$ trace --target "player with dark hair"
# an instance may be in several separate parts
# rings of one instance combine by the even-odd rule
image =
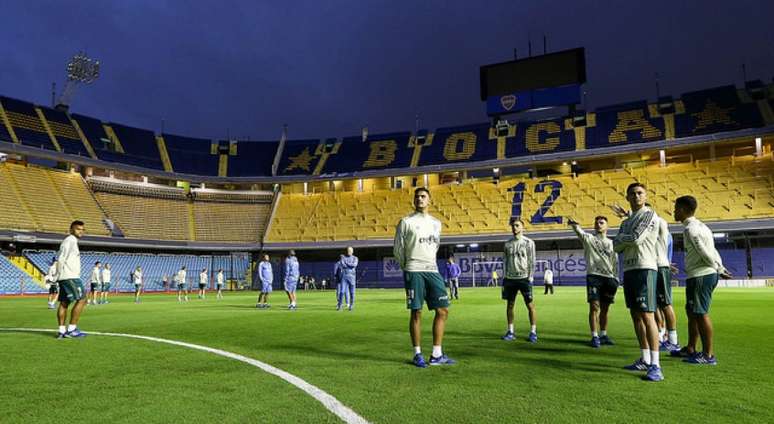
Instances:
[[[177,296],[178,302],[188,301],[188,293],[187,289],[186,284],[187,275],[186,266],[182,266],[180,270],[176,274],[174,278],[177,286]]]
[[[219,269],[216,274],[216,286],[217,294],[216,299],[221,300],[219,299],[223,299],[222,288],[223,290],[224,282],[224,274],[223,269]]]
[[[584,253],[587,269],[586,285],[589,308],[588,320],[591,333],[590,347],[598,348],[602,345],[614,345],[607,333],[608,315],[610,306],[614,301],[619,283],[618,278],[618,257],[614,250],[612,241],[607,238],[608,220],[606,216],[597,216],[594,220],[594,234],[590,234],[582,230],[579,224],[570,217],[568,223],[580,239],[584,249]]]
[[[657,262],[658,268],[656,291],[658,311],[655,315],[659,330],[659,335],[660,349],[666,351],[679,350],[680,348],[678,341],[676,316],[672,305],[671,266],[673,243],[672,237],[669,232],[668,225],[665,219],[659,217],[658,224]],[[665,334],[668,338],[664,339]]]
[[[57,311],[58,329],[57,339],[86,337],[86,334],[80,331],[77,326],[81,313],[86,305],[84,287],[80,277],[81,266],[78,242],[85,232],[84,222],[77,220],[72,222],[69,228],[69,234],[61,243],[57,257],[57,269],[56,274],[59,287],[59,306]],[[69,326],[65,327],[69,304],[74,304],[70,314]]]
[[[455,299],[459,299],[459,277],[461,274],[461,270],[458,264],[454,260],[454,256],[449,256],[447,260],[446,267],[446,275],[447,283],[449,290],[449,297]]]
[[[530,331],[527,340],[532,343],[536,343],[538,339],[536,331],[536,314],[533,293],[533,288],[535,261],[535,243],[524,235],[524,222],[519,218],[512,218],[510,222],[513,238],[505,243],[503,260],[504,276],[501,294],[502,299],[507,301],[506,306],[507,330],[502,339],[508,341],[515,340],[514,321],[514,305],[517,294],[521,293],[528,312],[530,324]]]
[[[59,290],[56,276],[57,268],[57,261],[55,257],[52,261],[47,273],[44,277],[44,279],[46,286],[49,291],[48,302],[48,309],[55,309]]]
[[[268,254],[263,254],[263,260],[259,263],[258,276],[261,283],[261,291],[258,297],[256,308],[262,309],[271,307],[268,301],[269,294],[272,292],[273,274],[272,266]]]
[[[682,222],[685,227],[683,238],[685,246],[686,300],[686,310],[689,322],[689,342],[683,349],[671,351],[672,356],[687,356],[686,362],[699,365],[716,365],[717,361],[713,349],[713,326],[709,314],[713,292],[718,282],[718,278],[732,278],[724,267],[720,256],[714,245],[714,238],[711,230],[694,216],[697,208],[697,200],[691,196],[683,196],[676,199],[674,207],[674,220]],[[702,342],[702,351],[697,353],[696,348],[699,337]]]
[[[87,298],[87,304],[97,305],[100,298],[101,282],[101,265],[100,261],[96,261],[92,270],[90,277],[90,292]]]
[[[198,292],[198,298],[204,300],[206,297],[206,291],[208,284],[208,273],[206,268],[203,268],[199,275]]]
[[[140,303],[140,295],[142,291],[143,283],[143,273],[141,267],[137,265],[137,268],[133,271],[131,275],[134,288],[135,303]]]
[[[428,366],[421,353],[421,316],[423,303],[427,301],[428,309],[435,311],[433,326],[433,350],[429,361],[430,365],[451,365],[456,362],[443,353],[442,344],[448,312],[449,300],[443,279],[438,271],[436,256],[440,244],[441,222],[427,213],[432,199],[428,188],[420,187],[415,189],[413,198],[414,212],[399,221],[396,230],[393,253],[404,274],[404,283],[406,292],[407,308],[411,310],[409,326],[411,339],[414,349],[413,365],[423,368]]]
[[[646,188],[642,183],[634,182],[627,187],[626,196],[631,208],[630,214],[618,205],[612,207],[617,214],[627,216],[621,224],[617,235],[613,242],[615,252],[623,253],[624,293],[641,350],[641,357],[625,368],[632,371],[647,371],[645,379],[649,381],[660,381],[664,378],[660,365],[658,331],[654,316],[656,308],[657,249],[658,233],[658,217],[654,210],[644,205],[648,198]]]
[[[101,298],[100,303],[105,304],[109,303],[108,299],[108,295],[111,288],[111,264],[105,263],[102,270],[101,278],[102,284],[101,289],[101,293],[102,297]]]
[[[285,260],[284,273],[284,288],[288,297],[289,301],[288,309],[293,310],[297,310],[296,298],[297,300],[296,293],[300,275],[300,269],[298,259],[296,258],[294,250],[290,250]]]

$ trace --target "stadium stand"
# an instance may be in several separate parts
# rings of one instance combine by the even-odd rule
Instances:
[[[99,203],[104,209],[109,218],[113,220],[129,238],[206,241],[255,242],[261,240],[270,211],[272,193],[226,193],[203,190],[195,190],[189,195],[181,188],[113,181],[108,179],[94,177],[89,179],[89,183]]]
[[[566,229],[566,224],[558,218],[570,216],[581,222],[591,222],[600,211],[607,212],[610,204],[626,204],[623,193],[630,182],[639,181],[648,185],[650,200],[660,215],[670,217],[674,199],[690,192],[704,205],[702,215],[705,220],[711,221],[774,217],[774,166],[770,155],[761,160],[748,156],[724,158],[713,161],[695,161],[671,164],[661,168],[658,164],[639,168],[626,168],[571,175],[556,176],[549,179],[505,178],[498,184],[488,181],[473,181],[431,187],[434,215],[442,222],[444,235],[504,233],[508,231],[508,220],[512,214],[524,218],[528,230],[550,231]],[[360,192],[334,192],[307,194],[285,194],[281,198],[266,242],[275,242],[380,239],[393,237],[395,223],[411,210],[413,189]],[[614,227],[621,223],[618,218],[610,216],[610,224]],[[552,205],[544,206],[549,198],[553,199]],[[697,191],[696,187],[705,187],[705,191]],[[519,195],[522,201],[513,201]]]
[[[32,166],[5,163],[0,165],[0,186],[4,187],[0,191],[4,213],[0,214],[0,226],[7,229],[30,230],[57,233],[66,233],[72,220],[82,219],[87,225],[87,231],[94,235],[108,235],[109,232],[103,220],[104,215],[91,194],[81,176],[77,174]]]
[[[154,169],[164,169],[156,142],[155,135],[152,131],[114,123],[108,125],[114,132],[116,137],[119,139],[125,154],[134,160],[140,160],[144,163],[144,167]]]
[[[35,105],[20,100],[4,97],[0,97],[0,102],[11,125],[17,137],[22,144],[56,151],[60,150],[54,143],[56,142],[47,131],[36,110]]]
[[[222,140],[218,142],[219,148],[224,148],[229,150],[227,176],[231,177],[260,176],[268,176],[272,174],[272,165],[280,142],[242,141],[236,141],[234,150],[229,149],[229,142]]]
[[[162,283],[164,275],[171,283],[173,275],[184,265],[188,268],[187,279],[190,286],[198,285],[198,277],[201,270],[207,268],[210,275],[210,287],[217,269],[222,268],[227,279],[241,281],[246,281],[249,262],[246,254],[242,253],[229,256],[219,255],[173,255],[163,254],[157,255],[151,254],[117,253],[81,251],[81,279],[87,286],[95,262],[107,263],[111,264],[111,270],[113,289],[117,291],[133,291],[130,274],[138,266],[142,266],[146,291],[159,291],[164,289]],[[47,270],[52,260],[57,254],[53,251],[26,250],[22,253],[38,268]]]
[[[162,136],[165,142],[174,172],[198,175],[218,175],[218,158],[217,154],[212,152],[212,140],[187,137],[169,134],[163,134]]]
[[[43,107],[37,107],[41,111],[46,120],[51,132],[56,139],[59,145],[64,153],[79,155],[84,156],[89,156],[89,152],[82,142],[78,133],[66,113],[54,109]]]
[[[0,255],[0,294],[40,293],[45,292],[44,288],[34,283],[29,275],[25,273],[13,264],[7,257]]]

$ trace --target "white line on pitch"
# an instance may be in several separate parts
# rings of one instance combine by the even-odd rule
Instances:
[[[327,409],[348,424],[369,424],[366,420],[334,397],[321,389],[292,374],[263,362],[235,353],[205,346],[173,340],[147,336],[118,333],[108,333],[91,331],[86,334],[93,335],[120,337],[139,339],[185,347],[191,349],[207,352],[246,363],[278,377],[302,390],[319,402]],[[0,331],[19,332],[55,332],[58,330],[25,328],[0,328]]]

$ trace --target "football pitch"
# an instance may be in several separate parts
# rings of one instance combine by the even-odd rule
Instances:
[[[452,304],[444,346],[445,353],[458,361],[457,365],[418,369],[409,364],[412,356],[404,294],[401,290],[359,290],[355,312],[335,311],[334,292],[299,292],[298,311],[287,311],[284,293],[274,292],[271,310],[255,310],[255,293],[226,293],[224,300],[216,301],[214,294],[179,305],[174,295],[146,295],[141,304],[134,304],[130,296],[114,296],[110,305],[87,306],[80,322],[81,330],[134,334],[192,343],[239,354],[279,368],[330,394],[370,423],[589,422],[774,422],[774,289],[716,289],[711,312],[715,325],[716,367],[692,365],[661,355],[665,381],[653,384],[639,380],[642,374],[621,369],[640,354],[620,289],[612,309],[608,332],[617,345],[593,349],[588,344],[587,306],[583,287],[558,287],[555,296],[545,296],[536,288],[539,343],[527,344],[528,321],[520,297],[516,305],[516,342],[500,341],[505,329],[504,304],[495,288],[461,289],[461,299]],[[95,335],[80,339],[55,340],[55,333],[0,331],[0,399],[2,423],[52,422],[61,419],[84,422],[236,422],[319,423],[343,421],[306,392],[259,368],[215,354],[147,340]],[[45,298],[0,298],[0,328],[56,328],[55,312],[46,308]],[[687,342],[683,287],[674,290],[681,345]],[[423,312],[423,355],[431,351],[432,311]]]

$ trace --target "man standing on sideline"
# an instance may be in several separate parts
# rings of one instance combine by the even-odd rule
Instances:
[[[295,255],[294,250],[290,250],[284,264],[284,278],[283,285],[289,300],[288,310],[297,310],[296,297],[296,291],[299,279],[300,273],[299,263]]]
[[[504,267],[504,277],[502,291],[502,299],[507,301],[506,307],[507,331],[501,339],[512,342],[515,338],[514,325],[514,305],[517,294],[521,293],[528,312],[530,324],[530,331],[528,337],[529,343],[536,343],[538,339],[536,331],[536,314],[533,296],[533,289],[535,258],[535,242],[524,236],[524,222],[519,218],[512,218],[510,222],[513,238],[505,243],[503,263]]]
[[[219,299],[223,299],[222,290],[224,283],[224,273],[222,269],[219,269],[216,275],[216,286],[217,294],[216,299],[221,300]]]
[[[428,210],[431,199],[429,190],[423,186],[414,190],[414,212],[400,220],[396,229],[393,253],[403,272],[407,303],[407,308],[411,310],[409,326],[411,339],[414,349],[413,365],[424,369],[428,366],[421,353],[421,315],[423,304],[426,300],[429,310],[435,310],[435,317],[433,323],[433,350],[429,361],[430,365],[451,365],[456,362],[443,353],[442,344],[448,312],[449,300],[443,279],[438,271],[436,256],[440,244],[441,222],[429,215]]]
[[[208,269],[204,268],[199,275],[199,281],[198,288],[199,286],[198,294],[198,298],[201,299],[205,299],[206,294],[206,290],[208,283],[208,275],[207,270]]]
[[[111,288],[111,264],[106,263],[103,268],[101,277],[102,283],[102,288],[101,293],[102,297],[100,303],[105,304],[109,303],[108,299],[108,295]]]
[[[606,216],[596,216],[594,222],[594,235],[590,234],[582,230],[579,224],[570,217],[568,223],[582,242],[587,269],[586,285],[589,308],[588,320],[591,333],[591,347],[598,348],[602,345],[614,345],[613,341],[609,337],[607,333],[608,316],[609,308],[614,302],[619,283],[618,278],[618,255],[614,252],[613,241],[607,238],[608,220]]]
[[[343,290],[343,296],[340,295],[338,301],[337,310],[340,310],[341,306],[342,297],[346,300],[346,305],[349,311],[352,311],[354,307],[356,283],[356,275],[357,267],[359,262],[358,257],[354,255],[354,249],[350,245],[346,250],[346,254],[340,256],[338,263],[341,276],[339,285]]]
[[[143,275],[142,270],[139,265],[132,273],[132,277],[135,293],[135,302],[136,304],[140,303],[140,294],[142,290],[143,282]]]
[[[58,295],[59,290],[57,282],[56,274],[57,268],[57,261],[55,257],[52,261],[47,273],[44,278],[45,283],[49,291],[48,302],[48,309],[55,309],[57,305],[55,305]]]
[[[660,312],[655,315],[659,331],[659,344],[660,350],[671,351],[680,349],[678,341],[676,317],[672,304],[671,265],[672,251],[673,241],[666,220],[659,216],[658,225],[657,262],[658,268],[656,288],[657,300],[657,306]],[[664,333],[668,334],[668,339],[663,341]],[[663,319],[658,319],[660,315]]]
[[[95,263],[91,273],[90,280],[90,293],[88,297],[87,304],[97,305],[100,298],[101,281],[100,283],[101,264],[99,261],[95,262]]]
[[[657,268],[658,216],[653,210],[645,205],[647,198],[646,186],[636,181],[627,187],[626,196],[631,208],[631,213],[627,212],[617,205],[613,206],[614,211],[618,214],[626,217],[620,225],[618,234],[614,240],[614,250],[618,253],[623,253],[624,293],[641,350],[641,358],[624,368],[633,371],[648,371],[644,379],[650,381],[660,381],[664,379],[660,365],[658,331],[654,315],[656,308],[656,290]]]
[[[57,339],[86,337],[86,334],[80,331],[77,326],[81,313],[86,304],[84,287],[80,279],[80,270],[81,266],[78,242],[85,232],[83,221],[76,220],[71,223],[69,230],[70,234],[61,243],[57,257],[57,269],[56,273],[59,286],[59,306],[57,311],[58,329]],[[70,314],[69,326],[65,327],[68,308],[72,302],[74,305]]]
[[[261,282],[261,291],[259,295],[256,307],[260,309],[270,308],[270,304],[268,302],[268,298],[273,289],[272,287],[273,283],[273,271],[271,262],[270,262],[268,254],[264,254],[262,260],[259,265],[258,275]]]
[[[449,298],[457,300],[459,299],[459,277],[461,274],[461,270],[458,264],[454,262],[454,256],[449,256],[445,267],[446,273],[447,284],[449,289]]]
[[[554,295],[553,277],[553,273],[551,269],[550,268],[546,268],[544,272],[543,281],[544,279],[544,295],[548,294],[549,292]]]
[[[732,277],[724,267],[720,256],[714,245],[714,238],[711,230],[694,216],[697,208],[697,200],[691,196],[683,196],[676,199],[674,209],[674,218],[685,226],[683,239],[685,247],[686,299],[686,310],[689,322],[689,342],[685,348],[671,351],[672,356],[687,356],[686,362],[698,365],[716,365],[717,361],[713,349],[713,326],[709,314],[712,298],[712,294],[718,282],[719,277],[727,279]],[[696,352],[696,347],[699,337],[702,342],[702,352]]]
[[[178,302],[188,301],[188,292],[186,287],[186,283],[187,275],[186,266],[182,266],[180,270],[176,274],[174,278],[177,286],[177,296]]]

